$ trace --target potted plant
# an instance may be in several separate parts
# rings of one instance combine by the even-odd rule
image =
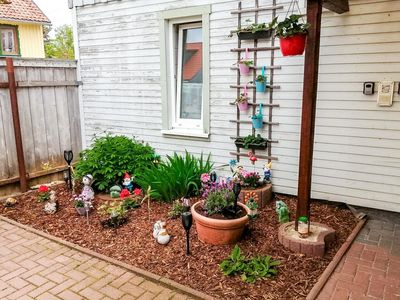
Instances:
[[[253,60],[247,58],[243,58],[239,60],[237,64],[238,64],[240,73],[242,75],[248,75],[250,72],[250,68],[253,64]]]
[[[92,207],[92,204],[90,199],[88,200],[84,197],[80,195],[75,195],[74,198],[74,204],[75,208],[79,215],[86,215],[86,213],[89,213]]]
[[[263,127],[263,120],[262,109],[262,105],[260,104],[258,112],[252,116],[251,116],[253,128],[256,129],[262,129]]]
[[[237,203],[237,209],[235,212],[235,196],[232,189],[232,184],[230,183],[203,182],[203,187],[206,186],[208,190],[203,190],[203,195],[207,195],[205,199],[197,202],[191,207],[192,216],[196,224],[196,228],[199,240],[205,243],[215,245],[222,245],[234,243],[240,239],[245,227],[249,220],[248,216],[250,209],[241,203]]]
[[[241,93],[239,97],[235,100],[235,102],[237,105],[239,110],[242,111],[247,111],[248,107],[248,98],[246,93]]]
[[[241,137],[235,140],[235,145],[240,148],[251,149],[249,148],[254,149],[263,150],[267,148],[268,142],[267,140],[263,138],[260,134],[255,135],[257,136],[252,135],[248,135],[248,136],[243,138]]]
[[[264,75],[258,75],[255,80],[256,90],[256,92],[265,92],[266,90],[267,81],[267,77]]]
[[[280,40],[280,46],[283,57],[284,56],[302,55],[304,51],[305,47],[306,38],[308,33],[308,29],[310,25],[308,23],[300,22],[302,15],[292,14],[283,21],[278,23],[276,18],[273,20],[272,25],[275,30],[275,34]]]
[[[300,216],[298,220],[298,229],[299,237],[302,238],[307,238],[309,235],[308,217],[306,216]]]
[[[242,28],[238,28],[236,31],[239,40],[244,40],[263,39],[267,39],[271,36],[272,30],[273,29],[269,26],[272,24],[260,23],[252,23],[247,25],[247,26]],[[251,22],[249,19],[245,21],[249,23]]]
[[[104,217],[106,217],[106,219],[101,220],[101,223],[103,227],[108,228],[114,228],[118,227],[123,224],[127,221],[127,211],[124,207],[121,202],[113,201],[115,202],[107,202],[102,205],[98,208],[99,213]]]

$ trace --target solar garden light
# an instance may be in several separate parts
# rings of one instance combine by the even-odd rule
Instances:
[[[184,228],[186,232],[186,254],[189,255],[190,255],[189,241],[189,235],[190,229],[192,225],[193,221],[193,219],[192,215],[190,211],[186,212],[183,212],[182,215],[182,223]]]
[[[69,189],[72,190],[72,186],[71,169],[71,163],[73,159],[73,154],[72,150],[64,150],[64,158],[68,165],[68,175],[69,185]],[[65,173],[64,175],[64,181],[65,179]]]
[[[210,174],[210,178],[211,182],[216,182],[217,178],[217,175],[215,171],[212,171]]]
[[[237,211],[237,204],[239,195],[241,191],[241,186],[239,182],[235,182],[233,186],[233,191],[235,196],[234,209],[235,214]]]

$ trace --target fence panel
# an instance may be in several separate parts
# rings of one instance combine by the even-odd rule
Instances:
[[[30,178],[35,178],[35,174],[50,173],[64,165],[63,151],[72,149],[76,158],[81,148],[80,120],[78,92],[78,84],[76,74],[76,62],[42,59],[14,59],[15,78],[17,82],[17,95],[26,170]],[[7,85],[8,81],[5,60],[0,60],[0,186],[13,182],[18,182],[18,165],[9,92]]]

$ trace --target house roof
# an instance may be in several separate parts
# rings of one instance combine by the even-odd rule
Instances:
[[[33,0],[9,0],[10,4],[0,4],[0,20],[6,20],[17,21],[30,22],[47,23],[51,23],[47,17],[34,2]]]

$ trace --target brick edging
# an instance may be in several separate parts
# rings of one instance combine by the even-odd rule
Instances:
[[[306,300],[315,300],[323,288],[333,272],[355,239],[357,235],[367,221],[367,216],[365,218],[359,221],[356,226],[346,240],[339,249],[332,260],[321,275],[316,283],[308,294]]]
[[[60,244],[67,247],[105,261],[111,264],[116,265],[138,275],[143,277],[148,280],[153,282],[158,283],[170,289],[181,292],[187,295],[196,299],[214,300],[214,298],[206,294],[181,284],[174,281],[168,278],[160,276],[142,269],[126,263],[117,260],[107,256],[88,249],[54,236],[26,225],[17,222],[13,220],[6,217],[0,215],[0,220],[1,220],[33,233]]]

